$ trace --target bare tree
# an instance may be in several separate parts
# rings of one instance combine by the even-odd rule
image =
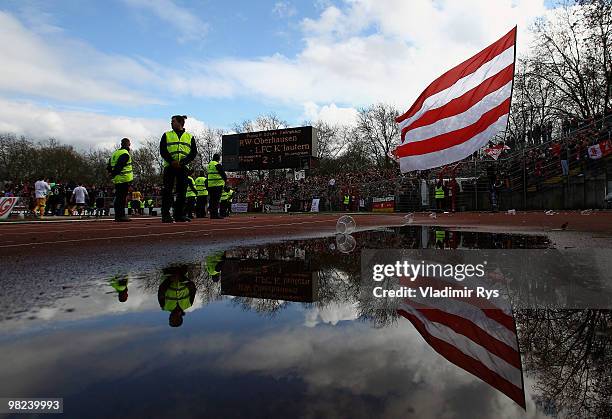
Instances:
[[[163,168],[163,160],[161,157],[159,149],[159,140],[153,137],[149,137],[142,142],[140,147],[132,151],[133,168],[136,176],[141,179],[155,182],[161,180],[161,175]]]
[[[527,373],[535,374],[536,388],[545,402],[568,417],[610,417],[612,413],[612,401],[610,397],[612,390],[612,357],[612,312],[608,310],[563,310],[541,309],[519,311],[516,316],[521,346],[524,356],[524,367]]]
[[[575,115],[585,119],[601,115],[610,108],[610,90],[612,81],[609,55],[611,39],[611,30],[610,1],[592,0],[580,2],[567,2],[555,9],[550,19],[541,19],[534,26],[536,41],[530,57],[536,71],[533,76],[544,80],[553,86],[563,107],[556,109],[569,115]]]
[[[270,130],[281,129],[289,127],[288,122],[281,119],[274,113],[268,113],[270,114],[261,115],[257,116],[255,120],[245,120],[239,123],[232,124],[232,130],[238,133],[252,132]]]
[[[399,115],[398,111],[391,105],[380,103],[366,108],[360,109],[358,113],[357,125],[356,127],[361,138],[364,139],[377,163],[386,167],[392,167],[392,161],[388,154],[400,143],[400,134],[399,125],[395,122],[395,118]]]
[[[211,161],[214,153],[221,153],[221,143],[224,132],[222,129],[217,129],[206,127],[203,129],[194,133],[198,150],[198,154],[193,166],[197,170],[205,168],[210,161]]]

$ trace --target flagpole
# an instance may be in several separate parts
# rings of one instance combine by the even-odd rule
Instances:
[[[519,26],[515,25],[514,30],[515,31],[514,36],[514,48],[513,71],[513,75],[511,88],[510,99],[508,118],[506,129],[504,133],[504,137],[503,142],[506,143],[506,138],[510,122],[510,118],[513,94],[514,87],[514,83],[516,71],[516,66],[517,44],[517,37],[518,27]]]

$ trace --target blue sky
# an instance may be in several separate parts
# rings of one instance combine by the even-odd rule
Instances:
[[[0,55],[7,59],[0,69],[0,130],[42,138],[52,136],[81,147],[111,147],[124,135],[137,140],[161,135],[173,113],[188,114],[193,131],[208,127],[230,129],[231,124],[272,112],[294,125],[316,118],[346,125],[352,121],[358,108],[377,102],[389,102],[401,109],[407,108],[432,78],[497,39],[518,23],[520,52],[521,36],[527,45],[529,22],[547,12],[545,0],[335,0],[300,1],[126,0],[6,0],[0,3]]]

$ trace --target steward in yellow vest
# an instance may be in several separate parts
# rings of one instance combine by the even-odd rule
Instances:
[[[169,325],[172,327],[178,327],[182,325],[185,311],[192,306],[195,298],[196,290],[196,286],[187,276],[187,270],[185,266],[173,266],[164,269],[163,272],[165,278],[158,289],[158,301],[162,310],[169,312]]]
[[[436,204],[436,208],[439,212],[444,210],[445,196],[444,183],[443,185],[442,179],[439,179],[435,187],[435,193],[434,195]]]
[[[221,203],[221,215],[224,217],[229,217],[229,215],[231,211],[231,207],[232,199],[234,192],[229,186],[225,186],[221,196],[220,205]]]
[[[125,215],[125,207],[130,183],[133,179],[132,159],[130,153],[130,140],[124,137],[121,141],[121,148],[115,151],[110,158],[108,164],[107,169],[112,177],[112,180],[115,186],[114,213],[115,221],[123,222],[132,220]]]
[[[213,219],[223,218],[219,215],[219,208],[220,200],[227,177],[223,168],[219,161],[220,159],[219,154],[214,154],[212,159],[208,166],[208,175],[206,185],[209,194],[210,204],[209,202],[210,218]]]
[[[178,115],[174,115],[171,120],[172,130],[163,134],[160,143],[160,154],[164,161],[162,203],[162,222],[170,223],[174,221],[181,222],[191,221],[183,213],[187,185],[188,165],[197,157],[197,151],[195,139],[192,135],[184,130],[184,125],[186,116]],[[173,191],[176,183],[176,201],[174,202],[173,195]],[[174,212],[172,217],[170,214],[170,207],[173,206]]]
[[[206,183],[207,179],[204,171],[200,171],[197,177],[194,182],[197,193],[196,200],[196,216],[199,218],[206,218],[206,209],[208,202],[208,197],[209,193],[206,187]]]
[[[193,214],[196,204],[197,189],[196,188],[195,182],[192,176],[188,176],[187,179],[186,202],[185,209],[185,216],[191,219],[194,215]],[[192,171],[188,171],[189,174]]]

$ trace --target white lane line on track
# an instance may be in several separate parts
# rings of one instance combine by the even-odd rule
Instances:
[[[164,224],[159,222],[154,225],[132,225],[124,227],[91,228],[87,228],[83,230],[68,230],[64,229],[60,230],[42,230],[11,232],[3,232],[4,235],[9,236],[35,235],[71,232],[76,232],[89,233],[97,231],[118,231],[127,230],[148,229],[154,226],[164,228],[175,228],[182,224]],[[201,226],[219,226],[220,224],[216,222],[194,222],[192,223],[185,223],[181,225],[186,227],[190,225]],[[251,220],[229,220],[223,222],[229,225],[252,224]],[[335,218],[328,218],[327,221],[335,220]]]
[[[142,229],[149,228],[154,225],[164,228],[171,228],[176,227],[181,224],[165,224],[158,221],[160,219],[133,219],[139,223],[155,221],[153,224],[143,225],[137,225],[133,224],[123,227],[109,227],[92,228],[86,227],[83,231],[87,232],[121,230]],[[16,235],[39,234],[73,232],[79,230],[69,230],[65,229],[57,230],[40,230],[40,226],[45,224],[43,223],[20,228],[19,231],[13,232],[0,229],[4,235]],[[192,223],[184,223],[185,226],[192,225],[219,225],[217,221],[205,220],[199,220]],[[248,220],[240,218],[238,219],[222,221],[225,223],[233,225],[245,223],[252,223],[252,219]],[[287,216],[277,216],[273,218],[266,219],[263,221],[271,221],[275,218],[290,218]],[[336,217],[325,218],[331,220],[336,219]],[[27,228],[32,230],[22,231]],[[262,216],[259,220],[263,220]]]
[[[70,219],[62,219],[56,220],[49,218],[45,218],[47,219],[41,220],[9,221],[0,223],[0,227],[7,227],[15,225],[21,225],[27,227],[37,227],[41,225],[65,224],[80,223],[114,222],[114,218],[100,218]],[[132,217],[131,220],[135,222],[160,221],[160,216],[151,216],[149,217]],[[271,216],[267,216],[268,218],[283,218],[292,217],[289,215],[279,215]],[[196,218],[193,220],[211,220],[207,217],[205,218]],[[238,217],[234,216],[234,219],[238,218],[241,219],[249,216],[241,217],[243,216]],[[250,217],[267,217],[265,216],[255,216],[251,215]]]
[[[195,230],[173,232],[161,233],[153,233],[137,235],[106,237],[99,237],[76,239],[72,239],[53,241],[24,243],[9,245],[1,245],[0,248],[8,248],[29,246],[65,243],[71,243],[91,241],[133,238],[151,237],[175,235],[198,233],[204,233],[218,231],[222,231],[242,229],[251,229],[275,227],[309,224],[327,223],[330,220],[321,220],[319,221],[315,221],[279,224],[279,223],[267,225],[258,225],[242,227],[228,227],[215,229]]]

